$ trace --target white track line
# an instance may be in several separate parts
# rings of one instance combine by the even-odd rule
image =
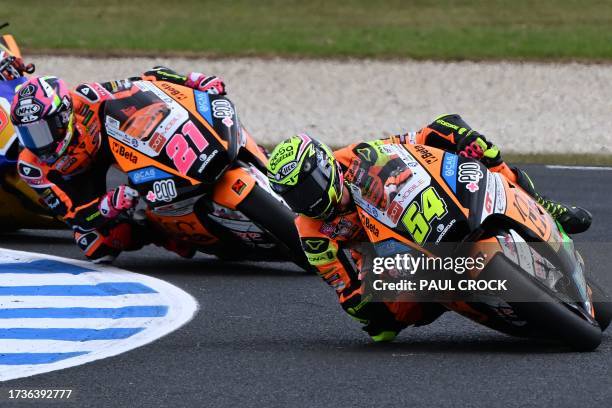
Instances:
[[[75,307],[76,305],[83,306],[83,296],[0,296],[0,309],[26,308],[43,308],[54,307],[58,308]],[[127,306],[154,306],[160,304],[159,298],[157,294],[129,294],[131,295],[109,296],[87,296],[89,302],[85,307],[100,308],[115,308]]]
[[[59,338],[52,340],[39,340],[35,338],[14,339],[0,338],[0,381],[15,379],[62,369],[117,355],[149,343],[178,329],[195,315],[198,305],[194,298],[176,286],[158,279],[108,266],[94,265],[86,262],[40,254],[0,249],[0,263],[23,264],[25,268],[32,266],[25,263],[37,260],[54,260],[61,263],[80,266],[93,271],[76,275],[61,273],[50,273],[38,274],[28,273],[18,274],[0,273],[0,286],[19,286],[72,285],[123,282],[132,282],[149,287],[157,293],[152,293],[98,296],[0,296],[0,309],[65,308],[117,308],[131,306],[159,306],[167,308],[166,315],[153,317],[125,317],[118,319],[89,317],[63,318],[52,318],[43,314],[47,311],[36,312],[44,316],[35,318],[19,317],[0,318],[0,327],[5,338],[13,335],[42,336],[53,333]],[[89,341],[67,340],[60,337],[86,330],[104,330],[109,336],[118,329],[139,329],[128,337]],[[2,314],[6,316],[33,313],[28,310]],[[87,352],[79,356],[64,353]],[[36,329],[58,329],[52,332]],[[77,329],[70,332],[64,329]]]
[[[566,169],[584,171],[612,171],[612,167],[586,166],[580,166],[558,165],[546,165],[547,168],[552,169]]]
[[[0,273],[0,286],[8,287],[9,286],[24,286],[24,282],[27,278],[27,286],[63,285],[94,285],[98,282],[102,283],[99,278],[100,272],[87,272],[76,275],[61,273],[35,274],[9,273]],[[133,277],[127,275],[109,274],[105,277],[104,282],[108,282],[112,280],[114,282],[133,282]]]
[[[137,327],[144,327],[158,317],[139,317],[137,318],[132,317],[128,318],[111,319],[109,318],[91,318],[87,319],[71,318],[20,318],[0,319],[0,329],[7,328],[76,328],[96,329],[102,326],[106,328],[115,327],[122,327],[126,328]],[[0,339],[0,350],[4,350],[2,347]]]

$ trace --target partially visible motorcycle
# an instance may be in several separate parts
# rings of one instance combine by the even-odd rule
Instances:
[[[294,222],[296,216],[270,188],[265,173],[267,157],[239,121],[234,104],[225,96],[209,94],[164,81],[145,81],[137,80],[132,82],[128,94],[105,103],[103,131],[120,170],[128,175],[131,186],[137,190],[147,206],[146,221],[161,233],[195,246],[199,251],[216,255],[223,259],[242,260],[292,260],[306,269],[307,264]]]
[[[612,321],[612,303],[602,288],[585,271],[583,259],[575,248],[572,240],[544,209],[521,188],[498,173],[491,172],[479,162],[423,145],[379,145],[375,147],[365,144],[356,148],[363,157],[361,175],[383,155],[388,156],[399,170],[410,169],[412,175],[398,190],[392,201],[382,210],[366,199],[367,186],[362,185],[366,177],[347,177],[355,203],[372,247],[373,256],[386,257],[402,254],[432,258],[480,257],[482,264],[471,266],[465,273],[433,271],[432,280],[441,277],[456,282],[467,279],[475,281],[507,281],[507,290],[475,290],[473,286],[460,294],[449,295],[442,290],[438,293],[420,293],[425,297],[434,295],[433,300],[470,319],[491,328],[511,335],[560,341],[578,350],[593,350],[601,343],[602,333]]]
[[[40,201],[36,194],[19,176],[17,172],[17,160],[19,152],[19,142],[13,126],[10,120],[10,106],[16,87],[26,81],[26,77],[22,75],[8,80],[0,75],[0,232],[11,232],[22,228],[43,229],[54,229],[65,228],[64,224],[50,215],[47,209]],[[21,54],[18,46],[12,35],[5,34],[0,37],[0,51],[5,56],[21,58]],[[30,73],[34,72],[34,66],[29,64],[24,73]],[[9,24],[5,23],[0,28],[4,28]]]

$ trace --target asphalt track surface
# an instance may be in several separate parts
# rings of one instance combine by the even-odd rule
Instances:
[[[48,402],[53,406],[207,407],[244,406],[314,407],[481,406],[612,407],[612,334],[607,332],[599,349],[590,353],[575,353],[557,345],[512,338],[481,327],[459,316],[448,313],[429,326],[406,329],[393,344],[372,345],[358,325],[340,310],[334,293],[318,277],[304,273],[289,264],[226,263],[204,255],[188,261],[151,247],[135,253],[125,253],[115,262],[118,267],[164,279],[193,294],[202,308],[192,321],[179,330],[148,345],[118,356],[76,367],[0,384],[0,406],[10,406],[6,391],[11,388],[69,388],[74,390],[72,403]],[[612,294],[612,275],[608,260],[612,222],[612,171],[585,171],[526,166],[541,191],[557,198],[589,207],[595,217],[591,231],[575,237],[586,261],[600,283]],[[0,237],[1,247],[51,254],[80,259],[81,255],[66,232],[25,231]],[[22,402],[14,406],[43,406],[39,403]]]

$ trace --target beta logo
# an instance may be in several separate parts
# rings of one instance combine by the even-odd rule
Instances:
[[[121,157],[122,157],[134,164],[138,164],[138,159],[137,155],[123,146],[116,142],[113,142],[113,149],[114,153],[115,153]]]
[[[364,216],[363,219],[364,223],[363,223],[365,228],[376,237],[380,236],[379,235],[379,230],[375,224],[371,222],[369,218]]]
[[[414,145],[414,150],[416,150],[419,154],[420,158],[426,162],[424,163],[431,164],[437,162],[438,160],[433,153],[430,152],[425,146],[421,145]]]

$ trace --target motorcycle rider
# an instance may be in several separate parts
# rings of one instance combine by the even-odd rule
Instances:
[[[52,76],[32,77],[17,89],[11,107],[11,120],[15,126],[20,142],[24,148],[19,155],[18,173],[38,194],[54,214],[60,217],[73,229],[75,241],[89,259],[95,262],[111,262],[122,250],[137,250],[150,243],[160,245],[185,257],[193,257],[194,249],[182,242],[161,237],[157,233],[152,233],[145,227],[127,221],[122,215],[137,205],[138,195],[135,190],[124,184],[106,192],[106,173],[114,161],[108,142],[102,135],[104,103],[109,100],[122,98],[131,86],[131,80],[163,80],[213,94],[225,94],[225,85],[221,78],[193,72],[185,76],[164,67],[156,67],[137,78],[101,83],[84,83],[70,91],[63,80]]]
[[[304,134],[282,141],[271,153],[267,174],[273,190],[279,194],[299,216],[295,219],[303,249],[310,263],[324,280],[336,290],[341,305],[347,313],[364,324],[364,329],[375,342],[392,341],[401,330],[409,325],[422,325],[430,323],[447,310],[436,303],[396,302],[370,302],[370,295],[365,296],[362,281],[362,254],[354,245],[367,239],[345,181],[360,180],[360,185],[366,185],[364,196],[383,210],[392,199],[398,186],[411,177],[412,171],[407,168],[398,173],[393,166],[386,166],[385,159],[377,160],[375,145],[390,143],[403,144],[422,144],[457,153],[462,156],[478,159],[492,171],[501,173],[511,181],[519,185],[537,200],[562,226],[568,234],[586,231],[591,223],[591,214],[582,208],[566,206],[538,194],[526,173],[517,168],[510,168],[502,159],[500,150],[482,135],[468,126],[458,114],[438,116],[431,124],[417,132],[359,144],[354,144],[333,152],[326,145]]]

